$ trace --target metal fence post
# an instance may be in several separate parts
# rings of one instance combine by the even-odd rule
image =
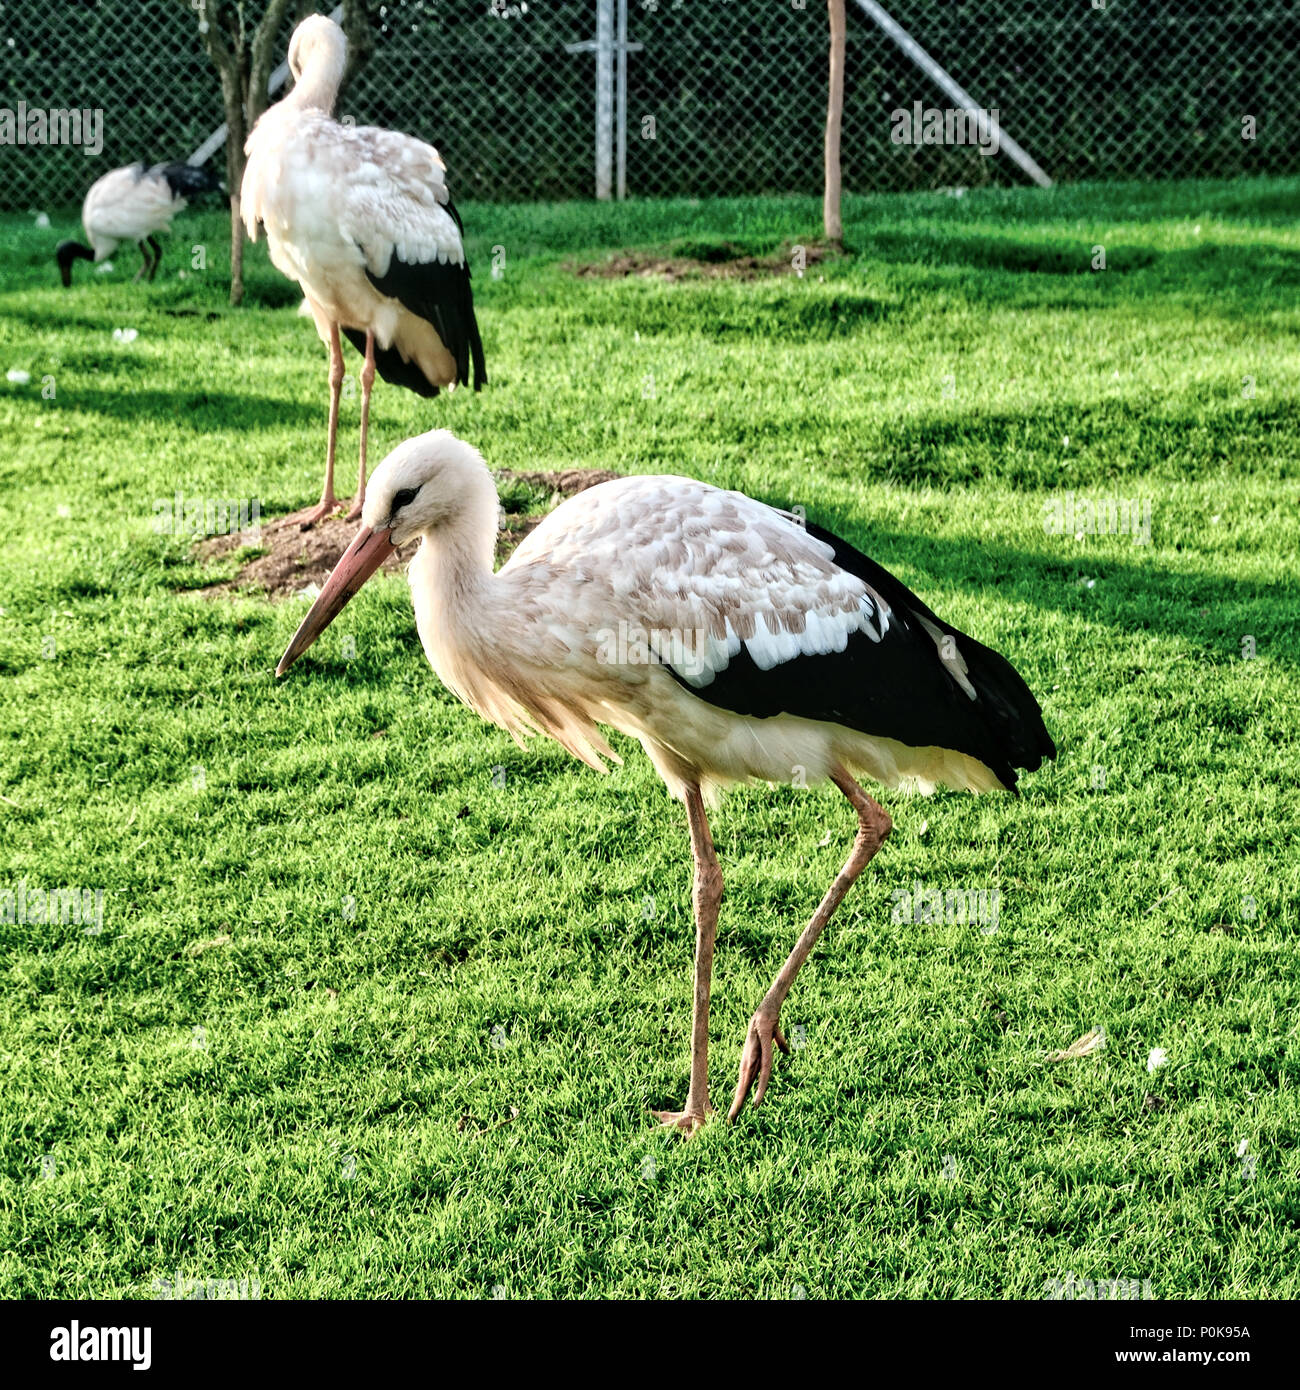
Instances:
[[[855,0],[859,7],[900,49],[913,62],[955,102],[976,117],[982,136],[988,132],[988,118],[983,110],[905,29],[900,26],[876,0]],[[1026,151],[1003,130],[1000,134],[1000,145],[1014,162],[1040,187],[1052,187],[1052,181]]]
[[[612,196],[613,168],[614,28],[614,0],[597,0],[596,65],[595,191],[597,200],[609,200]]]
[[[627,78],[628,32],[628,0],[618,0],[616,108],[617,150],[616,195],[619,201],[626,199],[627,187]]]

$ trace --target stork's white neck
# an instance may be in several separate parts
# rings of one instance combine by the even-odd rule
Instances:
[[[501,609],[493,563],[500,505],[490,476],[484,469],[480,476],[469,475],[475,485],[462,493],[458,514],[425,533],[408,573],[420,637],[429,660],[444,682],[474,705],[473,693],[467,684],[467,672],[488,663],[508,645],[515,625]]]
[[[319,109],[327,115],[332,114],[343,74],[344,54],[323,56],[304,71],[290,93],[284,100],[284,104],[300,110]]]

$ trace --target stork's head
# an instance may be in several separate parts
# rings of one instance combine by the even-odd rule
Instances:
[[[341,81],[346,61],[347,44],[344,33],[340,26],[326,16],[315,14],[304,19],[294,30],[289,44],[288,63],[296,85],[306,76],[309,82],[319,82],[330,94],[330,105]]]
[[[362,518],[363,526],[374,531],[387,529],[397,547],[421,535],[452,528],[459,530],[480,521],[485,498],[490,505],[490,516],[496,517],[497,504],[495,488],[484,460],[476,449],[447,430],[434,430],[404,441],[383,460],[368,483]]]
[[[434,430],[403,442],[382,461],[368,482],[360,529],[331,574],[277,666],[277,675],[283,675],[329,624],[365,582],[397,548],[418,537],[462,548],[472,562],[490,569],[499,508],[495,485],[479,451],[447,430]]]

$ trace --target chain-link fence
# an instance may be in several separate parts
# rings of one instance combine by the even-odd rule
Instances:
[[[340,114],[409,131],[439,145],[460,199],[528,200],[590,197],[615,160],[630,196],[819,192],[829,33],[825,0],[625,0],[627,44],[620,43],[617,0],[388,0],[373,6],[374,52],[342,98]],[[867,13],[872,1],[849,0],[842,153],[844,188],[857,192],[1026,180],[1007,147],[1017,143],[1051,179],[1220,176],[1300,169],[1300,129],[1293,95],[1300,86],[1300,0],[884,0],[909,45]],[[0,0],[0,207],[25,211],[76,202],[94,177],[121,163],[187,156],[223,122],[218,79],[201,47],[192,0]],[[965,130],[951,119],[953,83],[988,116]],[[57,112],[86,112],[81,146],[47,143],[72,130]],[[249,0],[240,9],[254,22],[262,5]],[[102,113],[102,144],[94,135],[95,111]]]

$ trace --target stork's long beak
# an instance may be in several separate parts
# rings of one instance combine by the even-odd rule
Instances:
[[[277,677],[283,676],[302,653],[308,649],[371,575],[380,567],[394,549],[390,530],[386,528],[375,530],[362,526],[338,562],[275,668]]]

